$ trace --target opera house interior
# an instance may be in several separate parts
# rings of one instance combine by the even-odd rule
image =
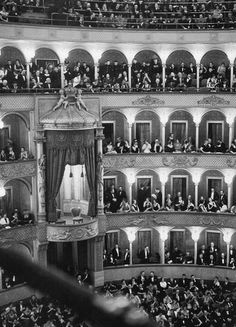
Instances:
[[[0,249],[9,249],[44,268],[54,266],[73,278],[76,283],[100,292],[106,297],[124,296],[133,302],[143,316],[149,316],[156,326],[178,327],[187,326],[227,327],[236,326],[236,274],[236,46],[234,30],[236,26],[236,1],[210,1],[162,0],[106,1],[0,0]],[[22,321],[31,320],[32,326],[90,326],[82,321],[73,324],[69,310],[60,311],[53,301],[44,304],[48,311],[53,307],[53,313],[48,320],[37,312],[36,302],[42,300],[39,291],[30,287],[22,274],[18,274],[5,267],[0,259],[0,318],[2,326],[25,326]]]

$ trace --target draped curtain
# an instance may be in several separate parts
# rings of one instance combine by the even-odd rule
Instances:
[[[173,188],[172,193],[175,197],[179,191],[180,192],[181,192],[182,197],[185,199],[187,196],[187,187],[186,182],[187,182],[186,178],[178,177],[180,178],[176,177],[173,177]]]
[[[46,159],[47,157],[46,166],[47,169],[46,178],[47,213],[49,221],[56,221],[56,197],[59,191],[61,183],[63,178],[65,167],[68,164],[72,165],[85,164],[85,166],[90,193],[90,197],[88,215],[93,216],[96,214],[95,209],[96,199],[95,162],[94,139],[94,130],[62,131],[47,131],[46,136],[47,140],[46,145]]]
[[[138,231],[138,244],[139,254],[141,250],[142,250],[147,246],[148,246],[150,250],[151,248],[151,231]]]
[[[176,246],[177,247],[184,253],[185,253],[185,235],[184,231],[171,231],[170,234],[170,250],[172,252]]]
[[[179,123],[181,122],[172,122],[172,132],[174,135],[174,139],[177,140],[177,139],[182,143],[183,143],[187,135],[186,124],[185,122]]]
[[[144,141],[147,140],[150,142],[150,123],[144,123],[146,122],[140,123],[136,122],[136,139],[138,139],[142,145]]]
[[[9,128],[7,127],[3,127],[5,128],[0,129],[0,148],[3,149],[7,146],[7,142],[10,136],[9,135]]]
[[[222,127],[222,123],[209,123],[208,126],[208,137],[212,138],[212,143],[215,144],[216,144],[218,139],[223,139]]]

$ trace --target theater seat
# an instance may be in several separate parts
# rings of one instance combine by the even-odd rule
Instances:
[[[79,224],[83,223],[83,218],[81,218],[81,215],[82,211],[80,207],[74,208],[76,207],[72,208],[71,207],[71,212],[73,219],[73,224]]]

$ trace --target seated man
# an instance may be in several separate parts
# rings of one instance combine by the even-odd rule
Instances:
[[[183,262],[183,254],[180,249],[178,249],[177,245],[174,249],[174,250],[172,254],[173,263],[180,264],[184,263]]]

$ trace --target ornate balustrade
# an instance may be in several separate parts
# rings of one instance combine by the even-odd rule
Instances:
[[[85,223],[71,225],[65,224],[66,225],[53,224],[49,224],[47,227],[47,237],[48,241],[53,242],[70,242],[87,240],[92,238],[98,235],[98,221],[93,219],[88,218],[86,219],[84,218]]]
[[[0,232],[0,246],[4,245],[5,247],[6,243],[8,245],[14,244],[17,242],[22,242],[31,243],[35,238],[36,240],[37,229],[36,225],[32,224],[21,226],[7,229],[1,229]]]
[[[213,154],[191,153],[186,154],[178,153],[171,154],[167,153],[160,153],[156,154],[152,153],[148,154],[140,153],[142,154],[119,154],[105,155],[103,158],[103,164],[105,169],[114,170],[133,167],[136,168],[140,168],[144,169],[152,167],[152,169],[156,169],[161,167],[178,168],[184,168],[188,169],[194,167],[199,167],[207,169],[235,168],[236,164],[236,156],[229,154],[224,155],[220,154]]]
[[[209,213],[187,212],[180,212],[161,211],[157,212],[137,213],[131,213],[121,214],[123,213],[106,214],[107,220],[107,231],[120,228],[129,227],[148,228],[152,228],[160,226],[174,226],[182,227],[191,226],[201,226],[205,228],[222,228],[226,227],[231,228],[236,228],[236,222],[235,215],[228,213]]]
[[[27,160],[25,161],[15,161],[1,162],[0,165],[0,180],[8,180],[16,178],[21,178],[29,176],[36,176],[36,160]]]

